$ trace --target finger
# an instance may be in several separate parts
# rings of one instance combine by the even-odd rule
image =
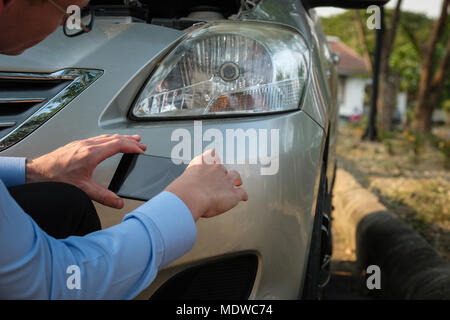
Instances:
[[[247,191],[243,188],[235,188],[234,191],[238,196],[241,202],[242,201],[246,201],[248,200],[248,196]]]
[[[114,208],[119,209],[123,208],[125,202],[121,198],[111,191],[96,184],[90,181],[79,187],[91,198],[91,199],[100,203],[106,206]]]
[[[122,139],[118,138],[113,140],[108,141],[101,144],[96,145],[97,151],[95,154],[96,157],[95,160],[98,163],[118,153],[133,153],[142,154],[146,151],[146,147],[137,142],[126,139]]]
[[[209,164],[222,164],[222,162],[219,154],[213,149],[214,150],[209,150],[205,151],[202,155],[202,159],[204,163]]]
[[[220,164],[215,164],[216,167],[226,174],[228,174],[228,170],[227,169],[224,165]]]
[[[137,135],[121,135],[121,137],[123,137],[127,139],[136,140],[134,141],[140,142],[142,138],[140,137],[142,136],[135,134]]]
[[[191,160],[188,166],[188,167],[194,165],[202,165],[202,164],[210,162],[209,159],[212,159],[214,154],[215,154],[214,150],[208,150],[203,153],[199,155],[198,155]]]
[[[230,170],[228,173],[228,175],[232,180],[234,186],[238,186],[242,185],[242,180],[240,174],[235,170]]]
[[[142,138],[138,135],[124,135],[114,134],[112,135],[106,134],[104,135],[99,136],[91,138],[90,138],[86,140],[90,145],[95,144],[103,143],[109,141],[117,139],[127,139],[133,141],[140,142]]]
[[[215,160],[216,155],[215,150],[207,150],[201,155],[202,159],[202,162],[209,165],[216,163],[216,158]]]
[[[137,135],[133,135],[129,136],[130,138],[135,140],[139,142],[141,141],[141,136],[136,134]]]

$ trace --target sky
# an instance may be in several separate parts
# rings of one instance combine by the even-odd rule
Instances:
[[[403,0],[401,8],[406,11],[425,13],[429,17],[435,19],[439,16],[443,0]],[[327,7],[322,8],[317,8],[316,10],[319,16],[327,16],[343,12],[342,9]],[[397,2],[396,0],[392,0],[387,4],[387,8],[394,8]]]

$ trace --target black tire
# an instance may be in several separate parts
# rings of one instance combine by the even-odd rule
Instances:
[[[321,269],[322,257],[321,253],[323,250],[322,246],[327,244],[322,244],[322,231],[321,229],[323,217],[323,213],[328,202],[327,191],[327,180],[325,164],[322,167],[318,194],[317,198],[316,209],[313,228],[306,272],[305,277],[302,295],[302,299],[307,300],[321,300],[321,292],[319,285]]]

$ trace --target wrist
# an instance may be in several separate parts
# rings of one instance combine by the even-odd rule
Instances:
[[[25,164],[26,171],[25,169],[26,175],[26,183],[30,183],[42,181],[43,180],[41,174],[40,176],[39,171],[36,166],[34,161],[31,159],[26,159],[26,166]]]
[[[207,201],[207,197],[197,194],[198,192],[188,188],[178,188],[174,186],[169,185],[165,190],[170,192],[174,194],[182,200],[186,205],[189,209],[192,215],[195,222],[201,217],[203,216],[206,211],[208,207]]]

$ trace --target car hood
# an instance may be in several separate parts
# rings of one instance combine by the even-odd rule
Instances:
[[[0,71],[27,72],[53,72],[60,69],[71,68],[80,68],[110,70],[135,71],[148,63],[182,37],[185,33],[181,31],[143,23],[133,23],[121,24],[98,21],[91,32],[72,38],[65,37],[60,27],[42,42],[18,56],[0,56]]]

